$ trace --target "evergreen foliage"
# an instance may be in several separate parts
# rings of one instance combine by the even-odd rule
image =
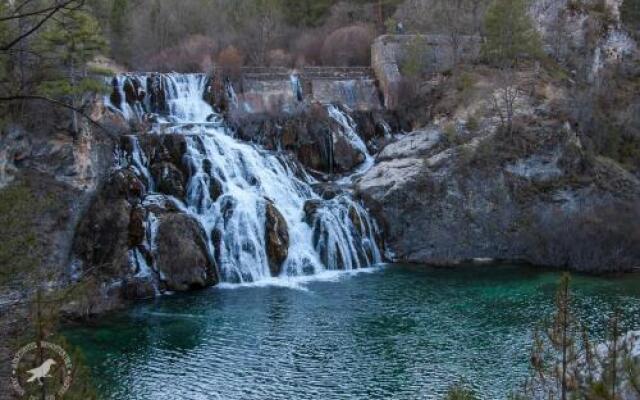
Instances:
[[[337,1],[335,0],[281,0],[281,6],[286,18],[287,22],[295,26],[312,27],[318,26],[323,23],[328,14],[330,9]]]
[[[86,65],[97,55],[103,53],[106,49],[107,44],[105,39],[102,35],[98,21],[89,12],[82,10],[64,11],[39,37],[35,47],[47,62],[41,64],[40,71],[47,77],[38,87],[38,93],[48,97],[68,99],[72,107],[78,108],[82,106],[84,98],[89,94],[106,90],[104,83],[87,75]],[[78,124],[76,112],[72,110],[73,131],[74,135],[78,130]]]
[[[425,54],[428,47],[423,37],[418,35],[412,38],[407,47],[406,55],[401,65],[402,73],[405,76],[411,78],[416,78],[423,73],[426,65]]]
[[[621,17],[622,21],[627,27],[636,37],[640,36],[640,0],[624,0],[620,8]]]
[[[106,50],[106,42],[102,34],[97,20],[86,11],[71,11],[64,14],[41,35],[37,47],[43,55],[49,62],[43,65],[53,79],[48,79],[40,85],[41,93],[52,96],[77,96],[89,92],[99,91],[104,86],[99,82],[87,77],[85,66],[87,62]]]
[[[21,182],[16,182],[0,191],[0,244],[0,284],[10,284],[31,273],[37,268],[41,260],[39,250],[42,246],[37,230],[37,219],[46,206],[47,199],[39,197],[28,184]]]
[[[517,63],[518,59],[525,57],[538,57],[542,51],[541,39],[527,13],[525,0],[494,0],[487,12],[485,19],[486,41],[481,51],[488,62],[503,66],[512,66]]]

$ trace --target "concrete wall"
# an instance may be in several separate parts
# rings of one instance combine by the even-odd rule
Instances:
[[[384,35],[377,38],[372,46],[372,68],[360,67],[310,67],[295,71],[283,68],[255,67],[242,69],[240,80],[233,85],[238,99],[237,111],[252,114],[262,114],[295,113],[303,103],[318,102],[324,104],[339,103],[359,111],[371,111],[386,108],[392,110],[398,106],[402,79],[401,66],[407,55],[407,50],[418,44],[423,47],[421,54],[426,72],[441,72],[451,69],[456,61],[471,61],[479,57],[481,38],[473,36],[460,36],[455,53],[451,37],[446,35]],[[292,76],[298,76],[302,99],[298,97],[297,89],[292,81]]]
[[[240,111],[252,114],[262,114],[267,113],[271,114],[286,113],[293,113],[299,103],[290,80],[244,80],[240,88],[235,88],[238,101],[238,107]]]
[[[340,80],[327,80],[317,79],[311,81],[311,98],[323,104],[339,103],[347,106],[352,109],[359,111],[369,111],[381,109],[380,96],[374,79]]]
[[[407,55],[407,50],[416,45],[423,47],[422,55],[425,68],[428,72],[443,72],[452,68],[456,61],[473,61],[479,57],[481,40],[478,36],[459,36],[457,49],[454,53],[453,41],[449,35],[384,35],[377,38],[372,46],[372,66],[384,96],[384,106],[388,109],[394,109],[398,106],[400,84],[402,80],[401,67],[403,61]]]
[[[290,71],[280,68],[256,68],[246,69],[239,80],[233,84],[237,99],[236,111],[241,113],[258,114],[277,114],[281,113],[290,114],[297,112],[304,103],[318,102],[322,104],[342,104],[359,111],[370,111],[382,109],[380,96],[372,70],[368,68],[352,68],[312,67],[297,71]],[[295,83],[294,75],[298,80],[298,87]]]

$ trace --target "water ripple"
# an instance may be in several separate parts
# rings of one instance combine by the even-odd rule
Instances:
[[[226,400],[279,399],[440,399],[452,382],[464,377],[487,399],[503,398],[526,377],[530,333],[533,325],[551,312],[557,273],[511,267],[481,267],[447,270],[422,267],[393,266],[358,275],[335,274],[266,285],[237,285],[156,300],[110,318],[98,327],[75,329],[67,332],[70,341],[80,346],[88,359],[99,391],[105,399],[222,399]],[[578,313],[596,328],[615,304],[621,304],[629,317],[625,322],[629,328],[640,328],[640,277],[617,280],[579,277],[573,279]],[[594,329],[596,338],[603,332]]]

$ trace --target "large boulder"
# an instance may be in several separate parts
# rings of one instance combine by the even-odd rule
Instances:
[[[81,219],[76,231],[74,242],[75,253],[83,262],[85,269],[97,272],[108,279],[120,279],[130,274],[128,258],[128,250],[141,244],[145,237],[145,224],[146,212],[140,205],[146,191],[145,186],[131,169],[121,169],[113,172],[91,202],[85,216]]]
[[[272,202],[267,202],[265,211],[266,213],[265,240],[267,253],[271,275],[276,276],[280,275],[284,261],[287,259],[288,255],[289,240],[288,227],[285,219]]]
[[[175,214],[168,214],[161,217],[156,239],[157,252],[156,257],[156,265],[163,281],[169,290],[178,291],[186,291],[192,289],[204,288],[217,283],[217,275],[212,260],[208,254],[205,233],[199,223],[187,214]]]
[[[336,172],[344,173],[352,170],[365,161],[366,155],[343,133],[338,131],[334,132],[333,149],[333,163]]]
[[[113,199],[106,196],[98,196],[91,205],[85,217],[80,223],[76,232],[74,246],[75,252],[83,262],[85,269],[94,271],[107,278],[117,278],[128,274],[128,259],[127,255],[129,240],[129,229],[132,206],[126,199],[118,198]]]
[[[105,197],[114,199],[117,198],[124,198],[132,204],[139,203],[146,193],[146,188],[144,184],[131,169],[126,168],[115,171],[108,180],[102,195]]]
[[[304,218],[306,222],[311,226],[317,215],[317,211],[323,207],[323,203],[321,200],[313,199],[311,200],[307,200],[304,205],[303,208],[305,216]]]
[[[153,165],[151,169],[152,175],[157,186],[157,190],[162,193],[167,194],[182,199],[186,195],[185,182],[185,178],[182,172],[173,164],[169,162],[160,162]]]
[[[640,181],[611,160],[587,155],[567,126],[554,125],[516,133],[510,139],[491,134],[479,137],[460,145],[444,145],[435,139],[437,135],[427,132],[407,136],[381,154],[380,162],[357,182],[357,191],[383,224],[387,241],[399,261],[449,265],[477,258],[489,258],[503,260],[524,260],[534,264],[562,267],[586,271],[630,270],[640,265],[640,230],[634,222],[640,220]],[[521,143],[536,143],[533,148]]]

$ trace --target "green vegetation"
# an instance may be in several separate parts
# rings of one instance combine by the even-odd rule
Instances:
[[[551,320],[541,322],[540,327],[534,331],[531,341],[531,354],[530,358],[531,374],[520,390],[512,393],[507,399],[514,400],[553,399],[560,400],[581,399],[614,400],[621,399],[624,392],[631,398],[640,395],[640,365],[632,358],[630,343],[621,340],[626,331],[626,327],[622,326],[620,311],[616,309],[611,314],[606,327],[606,341],[603,348],[596,352],[597,343],[592,343],[589,337],[589,328],[577,319],[574,313],[575,306],[570,284],[571,278],[566,272],[559,281],[555,296],[555,309]],[[478,398],[478,394],[469,388],[468,384],[457,383],[450,388],[443,400],[472,400]]]
[[[524,399],[535,398],[534,393],[539,392],[546,393],[560,400],[575,399],[595,399],[612,400],[621,398],[622,392],[628,390],[640,395],[640,387],[632,384],[640,379],[637,363],[632,360],[629,345],[620,339],[626,331],[620,324],[620,312],[616,309],[608,321],[606,351],[597,355],[594,345],[590,340],[587,326],[575,318],[573,300],[571,292],[569,275],[565,274],[560,280],[555,299],[555,312],[551,321],[544,324],[543,335],[538,332],[534,333],[531,358],[532,376],[525,386],[519,398]]]
[[[48,97],[67,99],[73,108],[77,109],[82,106],[84,97],[89,93],[101,92],[106,89],[104,83],[87,75],[86,64],[96,56],[106,50],[106,42],[96,19],[86,11],[71,10],[62,12],[55,22],[48,27],[39,37],[35,49],[48,61],[40,66],[40,72],[47,74],[47,79],[41,82],[37,91]],[[76,111],[72,111],[73,132],[78,132],[78,124]]]
[[[511,66],[524,57],[538,57],[541,53],[541,40],[526,11],[526,2],[522,0],[494,0],[486,15],[485,20],[486,41],[482,50],[484,57],[490,62],[502,66]]]
[[[409,43],[406,50],[406,54],[401,65],[401,71],[404,76],[410,79],[416,79],[425,72],[426,61],[425,58],[425,50],[427,47],[424,38],[421,36],[414,36]]]
[[[41,71],[49,74],[50,78],[40,85],[40,89],[43,94],[55,97],[62,96],[69,96],[76,97],[81,96],[88,92],[100,91],[104,87],[102,83],[87,77],[85,66],[87,62],[106,50],[106,42],[102,35],[97,20],[87,12],[81,11],[69,11],[61,14],[58,20],[42,33],[37,44],[36,48],[49,63],[40,66]]]
[[[280,6],[284,13],[287,21],[294,26],[316,27],[322,24],[329,13],[330,8],[338,1],[335,0],[281,0]]]
[[[38,219],[47,205],[47,199],[36,194],[30,185],[23,182],[16,182],[0,191],[0,245],[0,285],[10,284],[20,281],[24,276],[35,273],[42,260],[43,237],[38,230]]]
[[[620,10],[621,14],[621,18],[624,24],[628,27],[631,32],[636,34],[636,38],[638,36],[638,32],[640,29],[640,0],[624,0],[621,6]]]

